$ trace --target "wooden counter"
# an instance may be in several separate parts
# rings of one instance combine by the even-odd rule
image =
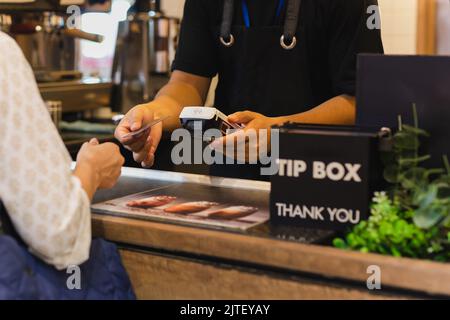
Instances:
[[[300,244],[292,241],[176,225],[93,214],[93,232],[95,236],[100,236],[120,244],[123,261],[129,273],[138,297],[142,299],[368,299],[450,297],[450,265],[448,264],[345,251],[326,246]],[[381,269],[382,290],[367,290],[366,281],[369,276],[366,269],[371,265],[378,265]]]
[[[240,233],[123,217],[99,214],[93,214],[93,234],[118,243],[120,247],[123,260],[132,281],[138,297],[142,299],[366,299],[450,297],[450,264],[345,251],[326,245],[333,233],[315,230],[279,227],[267,223]],[[227,186],[235,191],[230,193],[239,202],[244,197],[248,200],[256,195],[262,202],[257,205],[268,207],[270,184],[266,182],[217,178],[200,175],[190,175],[132,168],[124,168],[118,184],[113,190],[102,190],[95,195],[94,204],[127,195],[177,183],[184,184],[187,189],[192,183]],[[368,290],[366,283],[368,277],[367,268],[372,265],[380,266],[382,290]],[[325,245],[314,245],[305,243],[320,243]]]

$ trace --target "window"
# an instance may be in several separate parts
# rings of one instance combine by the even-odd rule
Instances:
[[[111,72],[112,62],[114,55],[118,26],[119,22],[127,19],[127,13],[131,5],[132,0],[113,0],[111,10],[111,12],[107,13],[94,12],[84,13],[81,17],[81,28],[83,31],[102,35],[104,38],[103,42],[99,43],[83,40],[80,41],[79,49],[79,70],[86,75],[97,75],[103,78],[110,78]]]

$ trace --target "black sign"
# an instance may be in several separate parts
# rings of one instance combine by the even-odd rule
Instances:
[[[291,127],[280,128],[280,147],[278,163],[279,169],[278,173],[271,178],[271,223],[295,225],[321,229],[344,230],[368,218],[370,210],[369,205],[374,191],[381,187],[382,173],[379,158],[379,133],[354,129],[333,127],[309,126]]]

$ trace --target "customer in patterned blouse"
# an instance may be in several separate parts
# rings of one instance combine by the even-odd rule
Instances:
[[[32,253],[59,269],[63,269],[70,265],[79,265],[88,259],[91,240],[91,230],[90,201],[98,188],[109,188],[114,186],[120,174],[124,160],[115,144],[111,143],[99,144],[96,138],[84,144],[79,152],[75,170],[71,172],[71,159],[48,113],[37,87],[32,70],[14,40],[4,33],[0,34],[0,197],[17,232],[26,243]]]

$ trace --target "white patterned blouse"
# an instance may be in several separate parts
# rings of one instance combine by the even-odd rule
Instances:
[[[32,253],[59,269],[63,269],[71,265],[77,265],[87,260],[91,239],[91,232],[89,200],[78,179],[71,172],[71,158],[53,124],[38,90],[32,70],[15,41],[4,33],[0,32],[0,197],[18,233],[27,244]]]

